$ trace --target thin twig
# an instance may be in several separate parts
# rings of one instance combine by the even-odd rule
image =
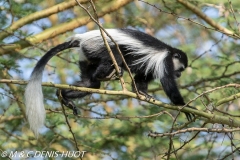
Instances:
[[[175,150],[170,153],[171,154],[174,152],[176,152],[180,150],[181,149],[190,142],[197,137],[197,136],[200,132],[199,130],[194,136],[187,141],[184,141],[184,144],[179,147],[179,148]],[[205,122],[201,127],[203,127],[207,124]],[[164,154],[161,158],[165,157],[166,156],[168,155]]]
[[[240,128],[229,129],[223,128],[219,129],[209,128],[200,128],[192,127],[194,128],[189,128],[181,130],[175,131],[177,132],[164,133],[150,132],[148,135],[152,137],[162,137],[167,136],[171,137],[177,135],[177,134],[186,133],[191,132],[189,133],[196,131],[205,132],[209,132],[207,133],[211,132],[222,133],[226,133],[239,132],[240,130]]]
[[[234,9],[233,9],[231,0],[228,0],[230,7],[232,13],[236,23],[237,24],[238,32],[240,32],[240,23],[238,22],[234,12]]]
[[[99,22],[99,21],[96,22],[98,22],[97,24],[100,28],[101,33],[103,31],[101,31],[102,29],[111,40],[114,44],[116,47],[119,54],[120,55],[124,65],[127,70],[130,77],[132,81],[133,87],[134,87],[136,92],[138,96],[140,96],[138,90],[136,86],[136,84],[130,69],[127,64],[123,55],[119,47],[119,46],[114,40],[110,34],[108,34],[108,33],[102,26]],[[98,14],[97,16],[96,8],[92,0],[90,0],[90,2],[94,10],[95,16],[96,14],[97,20],[98,20]]]
[[[106,47],[110,57],[116,70],[118,75],[122,74],[121,73],[121,70],[120,70],[115,58],[113,53],[108,43],[104,34],[103,35],[102,27],[96,19],[95,21],[95,19],[87,9],[82,5],[81,4],[78,0],[75,0],[82,9],[84,9],[91,19],[97,24],[98,24],[99,27],[100,25],[100,32],[103,39],[104,43]],[[126,89],[124,79],[121,77],[119,77],[119,79],[121,83],[123,91],[127,90]]]
[[[75,148],[76,146],[77,151],[81,151],[80,150],[78,146],[76,138],[74,132],[73,132],[70,124],[67,117],[68,117],[66,114],[65,109],[62,103],[61,104],[62,109],[65,119],[65,120],[69,128],[69,130],[71,133],[75,143]],[[60,103],[62,100],[61,101],[62,98],[61,92],[59,89],[59,96],[58,96]]]
[[[99,26],[100,30],[102,36],[104,36],[103,32],[102,31],[106,32],[105,33],[111,40],[114,44],[117,49],[117,50],[121,57],[124,65],[127,70],[130,77],[132,81],[132,83],[137,95],[140,96],[140,95],[136,86],[136,84],[134,80],[133,76],[130,69],[127,64],[124,57],[123,56],[118,44],[117,44],[111,36],[102,26],[98,21],[98,16],[93,2],[90,0],[92,6],[94,10],[94,12],[97,18],[97,20],[91,15],[87,9],[78,2],[78,3],[80,6],[81,7],[85,10],[93,21]],[[118,74],[119,74],[119,70],[117,70]],[[120,78],[120,82],[123,84],[121,80]],[[116,70],[118,68],[118,65],[117,68],[116,68],[116,66],[115,65]],[[126,91],[126,88],[122,88],[125,89]],[[106,46],[106,43],[105,44]]]
[[[200,23],[195,21],[190,18],[186,18],[182,16],[180,16],[173,12],[170,12],[164,11],[156,6],[157,5],[150,4],[150,3],[143,0],[138,0],[149,5],[159,10],[159,12],[161,12],[167,14],[172,15],[180,19],[183,19],[191,22],[200,26],[204,27],[206,29],[213,30],[227,35],[232,37],[237,38],[238,38],[239,40],[240,36],[235,33],[234,33],[231,31],[222,30],[214,28],[208,27]]]
[[[223,157],[220,159],[217,160],[226,160],[228,156],[229,157],[230,156],[237,151],[239,152],[240,148],[240,147],[237,147],[236,149],[232,151],[228,154],[227,154]]]

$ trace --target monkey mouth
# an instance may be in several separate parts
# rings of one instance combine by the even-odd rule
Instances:
[[[177,71],[175,71],[175,77],[176,79],[180,77],[181,76],[181,72]]]

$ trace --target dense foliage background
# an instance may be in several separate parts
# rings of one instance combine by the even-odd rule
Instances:
[[[61,105],[55,96],[56,88],[52,87],[44,87],[44,102],[47,114],[45,125],[40,131],[40,135],[37,140],[29,128],[26,118],[23,95],[25,87],[24,80],[28,80],[31,72],[38,59],[43,56],[45,52],[54,46],[65,41],[71,35],[99,28],[89,17],[87,13],[79,6],[75,0],[66,1],[58,0],[0,0],[0,121],[0,151],[7,154],[7,159],[21,159],[21,151],[27,152],[32,151],[32,155],[38,151],[87,151],[82,159],[102,159],[106,160],[113,159],[199,159],[239,159],[240,136],[239,131],[240,122],[239,118],[240,92],[239,88],[240,76],[240,40],[240,3],[236,0],[213,0],[197,1],[175,0],[171,1],[161,0],[147,0],[143,1],[123,0],[94,0],[99,20],[104,28],[123,28],[127,27],[136,29],[154,36],[163,41],[186,52],[189,58],[189,66],[177,82],[184,99],[199,110],[188,110],[196,115],[195,121],[188,122],[184,114],[179,112],[177,108],[172,105],[164,93],[158,80],[153,82],[149,85],[149,94],[153,95],[157,100],[161,101],[160,105],[153,104],[128,96],[100,94],[95,93],[82,99],[75,101],[81,113],[77,116],[73,115],[71,110],[65,108],[66,111],[64,115]],[[68,50],[60,53],[49,62],[45,69],[43,82],[50,82],[60,84],[70,84],[79,79],[78,60],[77,50]],[[122,89],[119,81],[103,82],[101,89],[117,91]],[[93,9],[88,0],[78,0],[88,9],[90,13],[94,15]],[[124,79],[130,91],[131,81],[129,75],[125,72]],[[56,159],[52,157],[38,156],[37,159]],[[15,158],[10,155],[11,151],[19,151]],[[68,157],[67,159],[76,159]]]

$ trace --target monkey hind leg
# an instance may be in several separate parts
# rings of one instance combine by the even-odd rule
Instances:
[[[68,89],[61,89],[63,90],[58,89],[57,94],[58,97],[61,103],[65,106],[73,110],[73,114],[77,115],[78,114],[76,105],[74,103],[71,99],[83,98],[84,97],[87,95],[88,95],[92,93]],[[100,81],[96,81],[94,82],[89,79],[87,81],[85,78],[85,81],[80,81],[74,84],[73,86],[83,87],[94,88],[100,88]]]
[[[110,70],[108,74],[107,73],[105,77],[96,78],[99,79],[97,80],[104,81],[119,80],[119,79],[122,75],[123,77],[123,70],[119,65],[120,72],[119,76],[118,74],[115,68],[114,68],[111,70]]]
[[[112,46],[111,49],[114,55],[114,57],[118,66],[120,69],[120,73],[119,75],[115,68],[112,60],[109,55],[108,51],[105,49],[101,50],[98,54],[98,58],[99,58],[97,63],[96,64],[96,68],[93,74],[92,75],[92,79],[100,80],[101,81],[105,81],[119,79],[119,77],[121,77],[123,72],[122,65],[123,62],[121,57],[119,53],[118,55],[118,51],[116,47],[114,46]]]
[[[79,62],[79,64],[81,72],[81,81],[76,82],[73,86],[82,87],[93,88],[97,89],[100,88],[100,81],[92,78],[92,74],[95,72],[96,68],[96,66],[94,65],[88,64],[90,63],[83,61],[85,62]],[[77,115],[77,109],[75,105],[72,100],[73,99],[82,98],[92,93],[68,89],[60,89],[57,91],[57,95],[61,103],[63,104],[67,107],[73,110],[73,114]]]

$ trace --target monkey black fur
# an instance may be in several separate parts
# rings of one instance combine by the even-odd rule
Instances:
[[[183,106],[185,103],[178,89],[175,79],[181,76],[181,72],[184,71],[188,64],[188,60],[186,54],[181,50],[174,48],[151,36],[140,31],[129,29],[107,29],[107,31],[118,45],[129,68],[134,75],[134,79],[138,90],[141,94],[147,95],[148,83],[154,79],[159,79],[166,94],[169,97],[173,104]],[[81,81],[76,82],[73,86],[79,86],[99,89],[101,80],[106,80],[106,78],[115,71],[112,61],[105,46],[99,30],[95,30],[81,34],[75,34],[70,40],[55,47],[50,50],[39,60],[32,73],[28,84],[25,91],[26,112],[30,126],[37,137],[38,133],[38,129],[44,124],[45,116],[45,111],[43,101],[42,87],[41,86],[43,70],[48,61],[59,52],[69,48],[75,48],[79,50],[80,57],[79,60],[79,67],[81,71]],[[57,96],[60,92],[62,96],[62,103],[66,106],[73,109],[74,113],[78,114],[75,106],[71,99],[84,97],[90,93],[66,89],[57,91]],[[112,50],[118,65],[122,71],[125,69],[122,59],[120,56],[114,43],[107,36],[107,40]],[[191,114],[185,113],[188,119],[192,119]]]

